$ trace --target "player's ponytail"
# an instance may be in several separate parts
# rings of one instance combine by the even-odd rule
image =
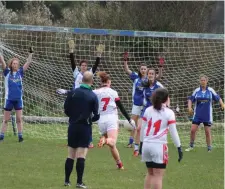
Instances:
[[[97,72],[99,73],[97,74],[99,77],[101,81],[101,83],[107,83],[108,81],[109,79],[110,81],[110,76],[105,72],[103,71],[99,71],[101,72]]]
[[[159,88],[155,90],[152,95],[152,102],[154,109],[159,110],[161,110],[162,106],[162,104],[166,102],[168,99],[168,97],[169,95],[167,90],[163,88]]]

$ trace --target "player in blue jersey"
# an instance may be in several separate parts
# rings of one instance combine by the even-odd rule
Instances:
[[[128,54],[126,51],[124,54],[124,69],[126,73],[130,76],[130,78],[133,82],[133,87],[132,98],[133,104],[131,113],[132,115],[131,119],[132,118],[137,126],[139,125],[138,122],[143,106],[143,102],[144,96],[143,91],[144,89],[141,83],[148,78],[147,77],[146,72],[147,74],[147,67],[145,64],[141,64],[139,69],[138,73],[131,71],[128,66]],[[137,149],[138,147],[138,140],[139,142],[138,136],[140,136],[139,131],[140,133],[140,127],[137,127],[137,130],[135,130],[131,131],[128,145],[127,146],[127,147],[132,148],[132,147],[134,140],[135,132],[137,133],[135,139],[135,145]],[[164,58],[160,57],[159,60],[159,74],[155,76],[158,81],[162,76],[162,70],[164,62]]]
[[[74,53],[75,45],[73,40],[71,40],[68,42],[69,46],[70,60],[71,64],[72,72],[73,70],[74,82],[73,89],[79,88],[82,82],[84,72],[88,70],[88,65],[87,61],[85,60],[81,60],[79,64],[80,68],[80,71],[79,69],[76,65]],[[97,52],[97,56],[95,64],[91,67],[93,68],[89,69],[89,71],[91,71],[94,75],[96,71],[98,66],[100,63],[101,54],[103,53],[104,49],[104,45],[100,44],[96,47]],[[60,94],[66,94],[70,91],[69,90],[61,89],[57,89],[57,93]],[[89,148],[93,148],[92,138],[89,147]]]
[[[211,132],[210,128],[211,128],[213,122],[212,107],[212,102],[214,101],[219,102],[222,110],[224,110],[224,104],[222,100],[218,94],[211,87],[207,86],[208,81],[208,77],[204,75],[200,75],[200,87],[194,90],[193,94],[189,97],[188,102],[188,108],[189,114],[192,114],[193,116],[192,120],[192,124],[190,136],[190,146],[184,151],[191,151],[194,147],[194,143],[197,129],[200,124],[203,123],[205,131],[207,147],[207,150],[210,152],[212,150],[211,141]],[[194,113],[192,107],[192,103],[194,103]]]
[[[3,122],[1,131],[0,136],[0,142],[4,140],[4,135],[7,129],[7,124],[10,118],[11,112],[14,107],[16,114],[16,121],[18,132],[18,136],[19,142],[23,141],[22,129],[23,131],[22,119],[23,99],[22,100],[23,94],[22,79],[25,71],[27,70],[30,65],[32,61],[32,56],[33,50],[31,47],[29,51],[30,52],[27,61],[24,65],[20,67],[19,59],[17,58],[12,58],[7,66],[4,60],[3,55],[0,55],[0,62],[2,65],[3,72],[5,79],[5,102],[4,109]]]
[[[147,80],[146,80],[142,82],[142,86],[144,89],[143,93],[144,97],[143,109],[141,113],[140,117],[143,117],[144,114],[146,109],[151,106],[152,106],[151,98],[154,91],[159,88],[163,88],[163,85],[155,79],[157,78],[156,72],[155,70],[150,68],[147,72]],[[138,135],[136,137],[137,144],[135,144],[134,152],[134,156],[139,156],[137,155],[141,154],[143,141],[143,132],[144,130],[142,122],[141,121],[139,128],[140,132],[136,134]],[[139,146],[139,141],[140,143],[140,149]]]

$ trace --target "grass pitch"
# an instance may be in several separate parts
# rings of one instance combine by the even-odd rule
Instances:
[[[57,189],[66,188],[63,186],[64,178],[64,167],[65,159],[67,155],[66,140],[60,140],[52,139],[50,140],[34,138],[30,136],[26,136],[24,143],[18,143],[16,136],[8,135],[3,143],[0,143],[0,189]],[[180,163],[176,162],[178,157],[176,148],[172,145],[169,145],[169,163],[165,175],[163,183],[165,189],[220,189],[224,188],[224,150],[221,148],[214,148],[212,152],[208,153],[205,148],[197,148],[191,152],[184,152],[184,160]],[[101,149],[95,148],[90,150],[87,157],[84,178],[85,184],[91,189],[142,189],[146,171],[145,164],[140,161],[140,157],[136,158],[132,156],[132,150],[124,147],[126,143],[119,143],[118,146],[125,169],[122,171],[117,170],[115,164],[107,147]],[[72,188],[75,188],[76,174],[75,168],[71,176]],[[95,145],[98,141],[95,138]]]

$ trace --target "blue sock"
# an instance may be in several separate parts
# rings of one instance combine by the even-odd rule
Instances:
[[[18,138],[22,138],[23,137],[22,132],[18,132]]]
[[[190,142],[190,147],[193,148],[194,146],[194,142]]]
[[[129,138],[129,144],[133,144],[134,140],[132,136]]]
[[[0,135],[0,139],[4,139],[4,133],[1,132]]]
[[[212,148],[211,146],[207,146],[209,152],[209,149],[211,152]]]

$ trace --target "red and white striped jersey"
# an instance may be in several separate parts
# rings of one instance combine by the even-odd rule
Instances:
[[[147,108],[144,114],[143,119],[144,129],[145,127],[144,134],[144,142],[166,143],[167,143],[167,135],[169,130],[175,145],[180,148],[180,139],[178,133],[177,133],[175,116],[174,112],[163,104],[162,109],[158,111],[159,110],[154,109],[153,106]]]
[[[113,114],[118,115],[117,107],[116,102],[116,101],[120,100],[118,95],[117,91],[114,90],[109,87],[103,87],[92,91],[97,95],[99,103],[99,110],[100,116],[103,115]]]

